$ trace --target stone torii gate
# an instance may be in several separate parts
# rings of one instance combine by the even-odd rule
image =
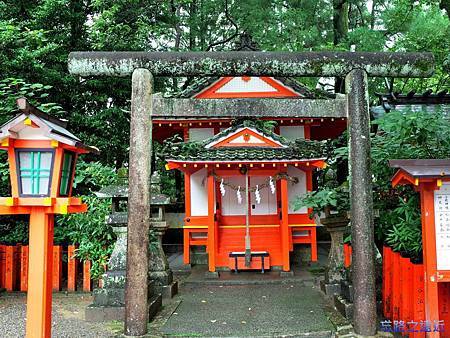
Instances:
[[[134,337],[147,333],[147,279],[148,255],[143,255],[148,247],[148,230],[150,222],[150,185],[151,119],[154,113],[167,115],[171,113],[175,116],[207,116],[223,112],[228,116],[247,114],[255,116],[264,111],[272,111],[273,115],[284,117],[304,116],[309,110],[320,111],[324,117],[332,117],[343,110],[348,119],[350,143],[351,203],[353,262],[354,307],[354,325],[355,333],[362,336],[375,336],[377,329],[373,227],[372,177],[370,164],[369,103],[367,77],[427,77],[432,75],[434,59],[431,53],[377,53],[345,52],[264,52],[241,51],[237,52],[74,52],[69,55],[69,71],[73,74],[83,76],[99,75],[114,76],[132,76],[131,122],[129,172],[129,205],[125,333]],[[345,77],[347,100],[322,105],[302,100],[279,99],[275,100],[247,99],[207,100],[152,98],[153,76],[245,76],[314,77]]]

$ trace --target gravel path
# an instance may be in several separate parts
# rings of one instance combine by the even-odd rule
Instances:
[[[84,320],[84,308],[92,302],[92,297],[87,294],[72,294],[68,295],[60,294],[54,294],[53,299],[53,310],[52,337],[114,337],[117,333],[117,329],[122,327],[113,327],[114,323],[89,323]],[[25,337],[26,305],[26,295],[19,293],[2,293],[0,296],[0,337]]]

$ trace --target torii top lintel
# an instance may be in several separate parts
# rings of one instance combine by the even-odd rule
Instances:
[[[432,75],[434,70],[434,58],[432,53],[401,53],[379,52],[270,52],[248,51],[236,51],[234,52],[73,52],[69,54],[68,65],[70,73],[83,76],[97,75],[120,76],[130,76],[135,69],[146,68],[155,76],[270,76],[291,77],[344,76],[354,69],[363,69],[371,77],[428,77]]]

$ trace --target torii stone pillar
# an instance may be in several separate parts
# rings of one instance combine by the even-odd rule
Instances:
[[[369,98],[367,78],[367,73],[361,69],[351,70],[346,79],[346,91],[348,99],[348,126],[350,141],[349,157],[350,171],[351,221],[353,254],[352,261],[352,281],[354,289],[354,303],[353,320],[355,332],[364,336],[375,336],[377,329],[375,271],[374,236],[371,159],[370,154],[370,129]]]
[[[151,134],[152,128],[151,123],[153,77],[147,69],[135,69],[132,75],[132,88],[130,134],[129,179],[128,210],[127,268],[126,273],[125,308],[125,335],[134,336],[139,336],[147,333],[148,312],[148,260],[149,232],[151,212],[150,206],[151,148]]]
[[[127,289],[126,335],[139,335],[146,332],[146,270],[148,262],[139,261],[146,249],[149,214],[148,182],[150,175],[149,159],[151,135],[150,117],[149,113],[152,109],[150,71],[157,76],[277,76],[283,77],[310,76],[347,77],[348,98],[347,107],[351,140],[351,150],[350,161],[352,177],[351,202],[352,206],[353,264],[357,272],[353,274],[353,283],[355,287],[354,320],[355,333],[360,337],[375,336],[377,328],[376,315],[373,237],[373,210],[371,182],[367,76],[384,77],[423,77],[432,76],[434,61],[432,53],[338,52],[263,52],[243,51],[236,52],[74,52],[69,54],[69,72],[84,76],[95,75],[128,76],[133,72],[132,137],[130,144],[130,204],[136,203],[129,215],[128,261],[129,281]],[[192,108],[178,112],[177,116],[191,116],[199,103],[193,99],[184,99],[183,103]],[[232,108],[240,113],[245,112],[245,104],[250,104],[249,100],[235,100]],[[295,113],[286,108],[286,102],[277,106],[280,117]],[[204,107],[203,114],[213,117],[217,110]],[[216,99],[215,105],[228,105],[223,101]],[[138,286],[145,290],[129,290]],[[301,103],[297,106],[307,107],[308,103]],[[144,148],[147,153],[140,156]],[[253,99],[255,104],[260,101]],[[131,231],[135,231],[131,238]]]

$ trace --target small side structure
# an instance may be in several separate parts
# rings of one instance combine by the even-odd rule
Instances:
[[[392,185],[412,185],[420,194],[422,222],[423,268],[423,278],[425,321],[434,326],[433,331],[426,337],[449,337],[444,325],[450,321],[450,315],[448,309],[450,302],[450,167],[450,159],[421,159],[419,160],[389,160],[390,167],[399,168],[392,180]],[[415,318],[410,318],[404,313],[408,313],[415,308],[404,304],[414,299],[411,295],[406,299],[396,293],[397,288],[393,285],[392,298],[386,297],[390,304],[390,320],[419,320]]]
[[[105,187],[95,194],[98,198],[112,198],[111,214],[106,217],[106,223],[112,225],[117,238],[114,249],[107,266],[107,271],[103,276],[103,287],[98,289],[94,290],[94,302],[86,310],[86,319],[92,321],[123,320],[124,316],[127,245],[127,226],[128,216],[127,212],[128,184],[118,184]],[[156,171],[152,176],[152,212],[155,216],[151,220],[150,239],[149,294],[149,320],[153,318],[162,306],[162,297],[172,297],[177,293],[178,283],[173,281],[173,276],[164,253],[161,239],[167,227],[164,207],[170,202],[168,197],[160,193],[160,181],[159,176]]]

